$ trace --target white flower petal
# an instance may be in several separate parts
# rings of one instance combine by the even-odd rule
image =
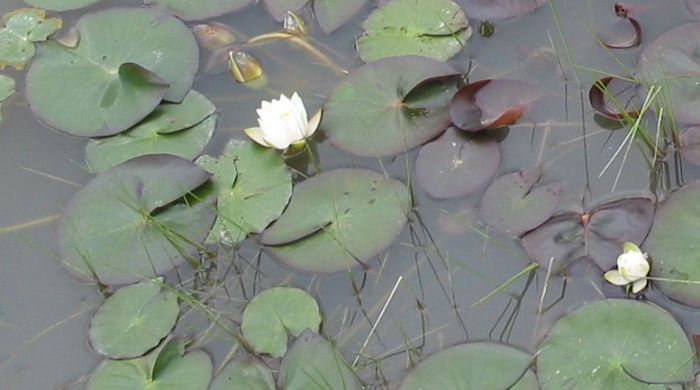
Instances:
[[[606,280],[610,283],[620,286],[622,286],[626,285],[630,283],[630,281],[626,279],[616,270],[612,270],[607,272],[604,274],[605,281]]]
[[[647,285],[647,280],[648,279],[644,278],[633,282],[632,288],[632,292],[636,294],[643,290]]]
[[[618,257],[617,262],[619,273],[630,282],[646,277],[650,269],[649,263],[642,252],[630,251],[622,254]]]
[[[266,147],[272,147],[265,140],[262,132],[260,127],[251,127],[253,128],[248,128],[244,129],[245,134],[254,141],[259,144]]]
[[[318,128],[320,124],[322,117],[322,110],[319,110],[313,117],[309,119],[308,124],[307,138],[312,136]]]
[[[304,104],[296,91],[291,99],[283,94],[280,95],[279,100],[262,101],[260,108],[256,110],[258,115],[259,131],[253,132],[256,142],[262,141],[270,147],[283,150],[288,148],[291,145],[303,145],[308,137],[312,135],[318,126],[319,118],[314,117],[312,125],[310,125]]]

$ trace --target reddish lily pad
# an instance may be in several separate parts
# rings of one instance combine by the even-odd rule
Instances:
[[[636,118],[639,114],[634,107],[630,110],[628,105],[634,98],[638,84],[612,77],[605,77],[596,81],[591,87],[589,91],[589,100],[592,107],[599,113],[609,118],[614,119]]]
[[[514,235],[520,235],[538,226],[551,217],[558,205],[562,188],[561,182],[554,182],[538,186],[537,185],[541,177],[541,170],[539,166],[529,170],[512,173],[502,176],[495,180],[483,195],[481,202],[481,214],[484,221],[494,230]]]
[[[500,160],[500,149],[495,139],[489,135],[481,136],[475,136],[459,131],[454,128],[449,128],[441,137],[423,146],[418,155],[416,162],[416,178],[421,187],[434,198],[451,198],[464,195],[483,187],[495,174],[498,168]]]
[[[513,18],[531,12],[547,3],[547,0],[462,0],[461,3],[467,15],[471,18],[489,20],[500,20]]]
[[[615,3],[613,8],[616,16],[621,19],[608,31],[599,37],[602,44],[607,47],[613,49],[626,49],[639,46],[642,40],[642,31],[641,26],[637,20],[629,16],[629,10],[627,6],[619,3]]]
[[[543,95],[537,88],[530,84],[519,80],[497,79],[485,79],[468,84],[459,90],[454,96],[450,104],[450,116],[454,125],[461,129],[469,131],[476,131],[501,127],[514,123],[536,101],[540,99]]]
[[[620,198],[596,204],[584,211],[581,207],[574,210],[557,214],[535,229],[525,234],[522,238],[523,244],[529,255],[544,267],[548,267],[553,257],[555,272],[560,272],[575,260],[585,256],[591,259],[603,270],[613,269],[624,242],[630,242],[639,245],[646,236],[651,226],[654,214],[654,202],[650,196]]]

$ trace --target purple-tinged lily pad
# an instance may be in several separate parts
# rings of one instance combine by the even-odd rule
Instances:
[[[628,6],[619,3],[615,3],[613,8],[616,16],[621,19],[616,22],[611,30],[599,36],[600,42],[605,46],[612,49],[626,49],[639,46],[642,40],[642,33],[641,26],[637,20],[629,16],[629,10]]]
[[[476,131],[501,127],[514,123],[536,101],[544,95],[534,86],[521,80],[497,79],[486,79],[473,82],[461,88],[453,97],[450,103],[450,117],[455,126],[463,130]]]
[[[690,126],[682,129],[679,133],[680,152],[683,158],[692,163],[700,166],[700,126]]]
[[[513,18],[531,12],[547,3],[547,0],[461,0],[457,1],[462,5],[466,13],[470,18],[488,20],[500,20]]]
[[[596,81],[591,87],[589,91],[589,100],[592,108],[602,115],[609,118],[614,119],[636,118],[639,114],[635,106],[630,110],[628,103],[634,100],[638,84],[612,77],[605,77]]]
[[[580,207],[574,210],[557,214],[535,229],[525,234],[522,238],[523,244],[529,255],[545,268],[549,266],[550,259],[554,259],[553,267],[555,272],[560,272],[575,260],[586,256],[595,262],[602,270],[613,269],[624,242],[631,242],[639,246],[649,231],[654,215],[654,203],[652,197],[627,197],[596,204],[585,210]]]
[[[238,10],[253,2],[253,0],[210,0],[202,1],[180,0],[144,0],[144,4],[156,8],[160,8],[164,9],[178,17],[184,20],[200,20],[214,17]]]
[[[514,235],[519,235],[537,227],[551,217],[558,206],[562,187],[561,182],[554,182],[537,186],[541,176],[541,167],[536,167],[526,171],[519,171],[502,176],[495,180],[483,195],[481,202],[481,214],[485,223],[494,230]]]
[[[201,249],[199,245],[207,236],[216,216],[214,206],[207,200],[188,205],[177,201],[188,193],[208,180],[211,175],[201,167],[185,159],[170,155],[146,155],[129,160],[100,173],[71,198],[66,205],[58,221],[59,247],[61,258],[70,270],[82,278],[96,279],[105,284],[125,284],[153,277],[175,267],[187,257]]]
[[[673,299],[700,308],[700,252],[698,233],[700,229],[700,182],[696,181],[671,194],[658,208],[654,219],[654,223],[644,244],[643,248],[652,258],[651,276],[665,280],[654,280],[654,285],[659,287],[665,294]],[[670,278],[679,282],[668,281]]]
[[[344,270],[363,264],[388,247],[395,239],[406,224],[410,204],[408,190],[403,183],[368,170],[347,168],[328,171],[312,177],[295,186],[291,200],[283,215],[261,234],[260,241],[276,257],[289,266],[303,271],[316,272],[332,272]]]
[[[423,146],[418,154],[416,162],[416,178],[421,187],[434,198],[451,198],[464,195],[481,188],[496,174],[500,161],[500,149],[495,139],[489,135],[473,135],[462,132],[451,127],[439,138]]]
[[[404,56],[378,60],[357,68],[342,80],[324,104],[324,115],[321,127],[331,142],[340,148],[354,154],[362,156],[387,156],[403,152],[429,141],[449,126],[450,121],[448,106],[452,94],[450,89],[439,95],[424,99],[413,99],[409,104],[403,101],[412,89],[424,80],[436,77],[457,74],[456,70],[442,62],[418,56]]]

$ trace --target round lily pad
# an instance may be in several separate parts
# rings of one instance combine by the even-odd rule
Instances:
[[[548,0],[460,0],[468,16],[474,19],[494,20],[509,19],[531,12],[547,3]]]
[[[260,241],[270,252],[284,263],[299,270],[314,272],[333,272],[347,269],[364,263],[385,249],[393,242],[407,222],[407,214],[410,208],[408,190],[399,180],[387,178],[375,172],[362,169],[338,169],[319,174],[296,185],[290,202],[282,216],[261,234]]]
[[[329,34],[341,26],[361,10],[368,0],[331,0],[329,1],[313,1],[313,9],[317,20],[322,30],[327,34]]]
[[[484,194],[481,201],[481,214],[483,219],[492,229],[517,236],[538,226],[551,217],[558,206],[562,187],[561,182],[554,182],[537,186],[541,176],[541,170],[539,166],[528,170],[511,173],[500,177],[494,181]]]
[[[686,335],[672,316],[660,308],[648,303],[631,300],[609,299],[597,301],[582,307],[558,320],[538,348],[537,365],[538,376],[542,390],[571,388],[600,389],[666,389],[668,384],[691,381],[693,377],[693,351]]]
[[[364,33],[357,41],[357,48],[362,59],[366,62],[372,61],[382,58],[406,55],[417,55],[429,57],[441,61],[445,61],[456,54],[466,46],[466,42],[472,32],[466,16],[459,5],[450,0],[392,0],[375,10],[363,23]]]
[[[62,23],[61,19],[57,18],[46,18],[46,11],[41,9],[22,8],[5,14],[2,19],[5,26],[0,31],[0,68],[7,66],[11,66],[17,69],[22,69],[26,62],[34,56],[35,52],[34,42],[42,41],[46,40],[49,36],[61,27]]]
[[[141,120],[157,107],[162,99],[175,102],[181,101],[189,90],[198,67],[198,46],[190,29],[177,18],[159,11],[133,8],[107,10],[83,16],[77,23],[77,31],[80,37],[78,45],[72,49],[55,41],[46,42],[29,68],[26,81],[26,92],[32,111],[45,123],[61,131],[77,136],[106,136],[126,130]]]
[[[433,98],[417,99],[408,104],[403,100],[414,87],[426,79],[458,73],[451,67],[438,61],[418,56],[405,56],[388,58],[372,62],[354,70],[337,86],[324,105],[323,130],[333,144],[351,153],[362,156],[387,156],[406,151],[433,138],[449,126],[450,122],[448,105],[453,93],[440,94]]]
[[[651,230],[643,246],[644,251],[648,252],[652,259],[651,276],[664,279],[679,280],[677,282],[654,280],[654,285],[659,287],[665,294],[674,299],[690,305],[700,307],[700,285],[694,283],[700,280],[700,251],[698,245],[697,233],[700,228],[700,182],[696,181],[687,185],[674,193],[658,207]]]
[[[154,347],[169,333],[176,323],[179,312],[179,307],[176,295],[167,290],[161,290],[162,279],[157,281],[149,280],[120,288],[100,306],[91,321],[89,333],[91,346],[100,354],[116,359],[137,357]]]
[[[96,3],[101,0],[24,0],[24,2],[30,5],[48,10],[61,12],[65,11],[78,9],[86,7],[92,4]]]
[[[206,201],[187,204],[177,201],[208,179],[210,174],[192,162],[172,155],[146,155],[129,160],[100,173],[69,200],[58,221],[59,245],[61,258],[68,268],[83,278],[96,279],[106,284],[118,284],[131,283],[158,275],[172,268],[200,249],[199,245],[207,235],[215,219],[214,205]]]
[[[210,390],[235,390],[239,389],[254,390],[276,390],[275,382],[270,368],[262,361],[253,355],[247,354],[238,357],[231,361],[224,367],[211,384]]]
[[[296,288],[276,287],[262,292],[254,297],[246,306],[243,312],[241,330],[244,337],[258,353],[267,353],[274,357],[281,357],[287,351],[287,334],[297,337],[307,328],[314,332],[319,332],[321,317],[318,305],[315,299],[304,291]]]
[[[200,20],[214,17],[238,10],[253,2],[253,0],[210,0],[202,1],[180,0],[144,0],[144,4],[149,5],[153,7],[165,9],[183,20]]]
[[[500,161],[500,149],[494,138],[488,135],[482,136],[472,136],[451,127],[439,138],[423,146],[419,152],[416,161],[416,178],[421,187],[429,194],[436,198],[450,198],[465,195],[482,187],[496,174]]]

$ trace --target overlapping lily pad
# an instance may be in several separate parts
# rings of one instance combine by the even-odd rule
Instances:
[[[315,272],[333,272],[347,269],[364,263],[388,247],[398,235],[406,223],[410,205],[407,187],[398,180],[387,178],[373,171],[347,168],[324,172],[296,185],[291,201],[280,218],[261,234],[260,241],[270,252],[284,263],[299,270]]]
[[[89,335],[92,347],[98,352],[108,357],[117,359],[138,357],[157,345],[171,331],[177,320],[179,312],[179,307],[176,296],[168,290],[161,290],[162,279],[157,280],[147,280],[134,285],[125,286],[119,289],[102,304],[91,320]]]
[[[658,207],[654,223],[644,244],[643,248],[652,258],[651,276],[665,279],[678,280],[678,282],[655,280],[654,285],[659,287],[665,294],[674,299],[689,305],[700,307],[700,272],[700,253],[697,233],[700,228],[700,182],[696,182],[687,185],[674,193]]]
[[[481,201],[481,214],[484,221],[494,230],[514,235],[520,235],[538,226],[551,217],[558,206],[562,186],[561,182],[554,182],[537,186],[541,176],[541,167],[535,167],[528,170],[515,172],[500,177],[494,181],[484,194]]]
[[[416,178],[421,187],[434,198],[450,198],[465,195],[482,187],[496,174],[500,161],[500,149],[495,139],[489,135],[479,136],[470,135],[450,127],[444,134],[437,139],[423,146],[419,152],[416,162]]]
[[[532,355],[506,345],[489,342],[473,342],[454,346],[432,355],[422,361],[406,375],[399,389],[404,390],[441,389],[537,389],[537,379],[534,373],[529,367],[533,359]]]
[[[296,288],[276,287],[264,291],[254,297],[245,307],[242,318],[241,329],[243,336],[258,353],[266,353],[274,357],[281,357],[287,350],[287,334],[297,337],[306,329],[318,333],[321,322],[321,317],[318,305],[315,299],[304,291]]]
[[[529,255],[545,268],[549,267],[550,259],[554,259],[553,267],[555,272],[561,271],[575,260],[586,256],[595,262],[602,270],[613,269],[624,242],[630,242],[639,245],[649,232],[654,214],[654,203],[651,197],[643,196],[618,198],[595,204],[585,210],[579,208],[557,214],[535,229],[525,234],[522,238],[523,244]]]
[[[34,42],[44,41],[53,33],[61,27],[62,23],[61,19],[57,18],[46,18],[46,11],[41,9],[22,8],[8,13],[3,16],[2,20],[5,26],[0,31],[0,69],[6,66],[11,66],[17,69],[22,69],[26,62],[34,56],[35,52]]]
[[[26,81],[27,98],[34,113],[48,125],[70,134],[82,136],[104,136],[114,134],[130,128],[155,109],[162,99],[175,102],[181,101],[189,90],[198,67],[198,49],[197,44],[189,28],[173,16],[154,10],[125,8],[108,10],[86,15],[77,22],[77,31],[80,37],[78,45],[74,48],[65,46],[55,41],[50,41],[43,46],[29,68]]]
[[[276,390],[275,380],[269,367],[262,361],[253,355],[246,354],[240,356],[233,360],[224,367],[214,380],[209,388],[212,390],[230,390],[234,389],[259,390]]]
[[[214,205],[204,200],[190,205],[177,201],[185,195],[206,181],[211,175],[192,162],[172,155],[148,155],[135,158],[115,166],[99,174],[69,200],[58,221],[60,257],[70,270],[84,278],[97,279],[106,284],[121,284],[134,282],[155,276],[172,268],[200,249],[199,245],[207,235],[215,219]]]
[[[58,11],[60,12],[65,11],[83,8],[95,3],[101,0],[24,0],[24,2],[33,6],[42,8],[47,10]]]
[[[2,103],[9,97],[14,94],[16,86],[15,80],[11,77],[0,73],[0,110],[2,107]],[[0,111],[0,121],[2,121],[2,116]]]
[[[363,23],[364,33],[357,41],[357,48],[362,59],[366,62],[372,61],[382,58],[406,55],[419,55],[429,57],[441,61],[445,61],[463,49],[472,31],[466,16],[460,7],[451,0],[392,0],[374,11]]]
[[[464,7],[465,11],[470,18],[489,20],[495,20],[508,19],[523,15],[533,11],[538,8],[547,3],[547,0],[460,0],[460,4]]]
[[[415,99],[410,104],[404,103],[404,98],[416,85],[429,78],[457,74],[453,68],[441,62],[418,56],[405,56],[382,59],[372,62],[354,70],[337,86],[324,105],[324,117],[321,127],[332,143],[351,153],[362,156],[387,156],[406,151],[433,138],[449,126],[450,122],[448,107],[453,91],[448,90],[441,94],[422,99]]]
[[[157,8],[165,9],[178,17],[185,20],[199,20],[206,19],[221,15],[238,10],[253,2],[253,0],[212,0],[202,1],[180,0],[144,0],[144,4]]]
[[[679,383],[692,381],[693,377],[693,361],[694,353],[683,330],[670,314],[651,304],[639,301],[611,299],[598,301],[582,307],[558,320],[538,349],[537,364],[538,377],[542,390],[572,388],[601,389],[667,389],[669,385],[680,388]]]
[[[296,12],[309,2],[309,0],[262,0],[269,14],[275,19],[281,22],[286,16],[288,11]]]

